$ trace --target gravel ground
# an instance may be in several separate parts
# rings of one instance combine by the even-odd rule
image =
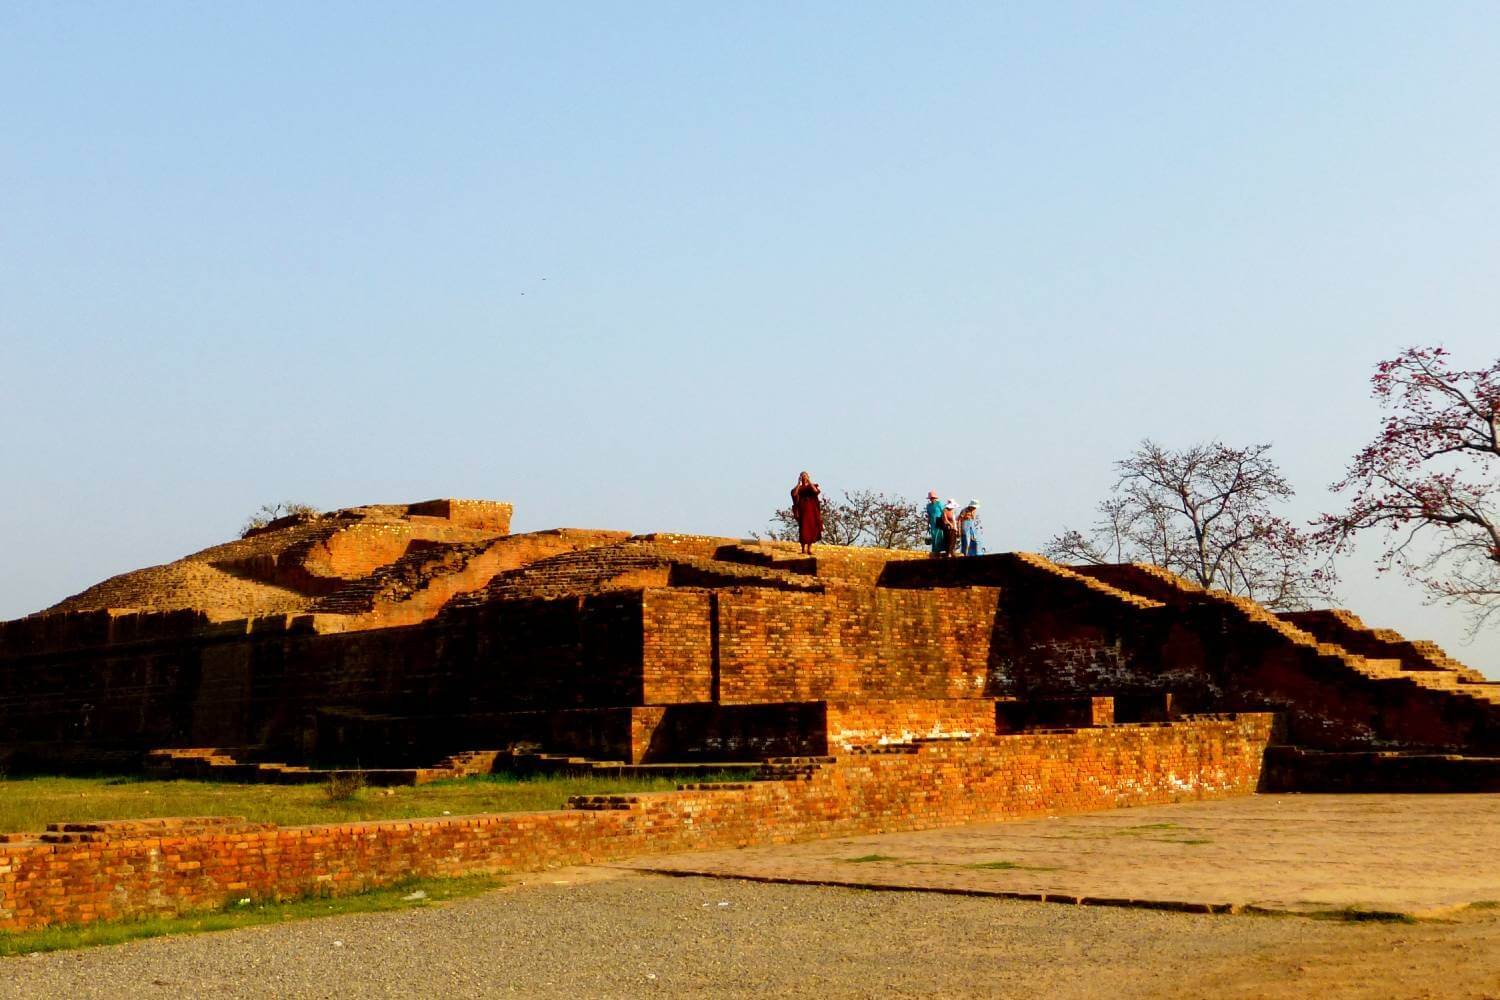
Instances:
[[[1297,918],[1233,917],[1019,902],[918,892],[884,892],[625,874],[590,869],[437,907],[324,919],[0,961],[0,997],[269,997],[524,996],[531,997],[740,996],[833,997],[859,996],[1236,997],[1500,997],[1500,921],[1481,919],[1446,925],[1354,925]]]

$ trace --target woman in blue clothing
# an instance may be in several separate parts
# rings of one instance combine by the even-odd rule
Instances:
[[[972,498],[958,516],[958,521],[960,532],[960,554],[966,557],[980,555],[982,546],[978,511],[979,502]]]
[[[938,498],[936,491],[930,491],[927,495],[928,503],[925,510],[927,521],[928,538],[931,545],[930,555],[935,558],[946,554],[946,546],[941,524],[944,510],[943,504]]]

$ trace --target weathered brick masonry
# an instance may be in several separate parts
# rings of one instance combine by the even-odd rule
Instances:
[[[953,561],[892,563],[882,575],[882,587],[919,589],[984,586],[998,588],[1001,598],[990,654],[989,694],[1034,698],[1109,693],[1117,698],[1171,692],[1180,710],[1272,710],[1284,714],[1288,742],[1327,749],[1404,749],[1500,754],[1500,686],[1446,658],[1431,644],[1359,635],[1358,648],[1392,657],[1387,660],[1360,654],[1302,629],[1293,621],[1321,622],[1322,616],[1289,616],[1289,622],[1248,600],[1201,589],[1153,567],[1131,565],[1065,568],[1023,553]]]
[[[218,906],[229,895],[284,896],[376,886],[413,874],[514,871],[656,851],[713,848],[1251,792],[1277,715],[1275,781],[1492,787],[1496,762],[1442,754],[1500,755],[1500,687],[1427,644],[1368,627],[1345,611],[1280,616],[1144,565],[1065,567],[1026,553],[937,561],[906,553],[821,547],[809,558],[794,546],[699,536],[560,530],[509,536],[510,506],[479,501],[432,501],[286,518],[225,545],[107,580],[39,615],[0,625],[0,764],[57,767],[69,761],[128,766],[152,750],[192,768],[226,767],[238,778],[315,772],[262,761],[469,773],[502,759],[552,767],[557,753],[630,763],[739,761],[838,754],[837,763],[764,764],[765,781],[587,804],[561,812],[282,829],[207,822],[108,824],[38,837],[0,835],[0,928]],[[1255,713],[1168,724],[1182,713]],[[1392,749],[1425,753],[1421,759],[1370,755]]]
[[[0,930],[214,908],[235,897],[284,898],[319,892],[346,893],[410,877],[524,871],[669,851],[712,849],[1245,794],[1255,790],[1271,728],[1268,715],[1244,715],[1175,723],[995,737],[889,748],[887,752],[845,755],[802,780],[774,780],[595,801],[564,811],[290,828],[223,825],[100,824],[53,836],[53,844],[15,837],[0,841]]]
[[[791,546],[698,536],[562,530],[508,536],[509,506],[467,500],[366,507],[290,520],[178,561],[107,580],[44,614],[0,625],[0,760],[57,767],[71,758],[123,764],[159,748],[228,747],[245,759],[392,767],[425,766],[451,754],[533,742],[546,751],[638,762],[745,759],[932,734],[994,732],[988,698],[1005,731],[1072,720],[1109,724],[1089,699],[1108,698],[1123,721],[1170,717],[1174,711],[1276,710],[1285,715],[1285,739],[1314,749],[1500,753],[1500,688],[1430,645],[1369,628],[1343,611],[1277,616],[1250,602],[1198,589],[1161,570],[1135,565],[1067,567],[1024,553],[955,560],[921,559],[915,553],[821,547],[809,558]],[[112,602],[129,599],[148,611],[127,611]]]
[[[873,588],[837,588],[821,594],[799,594],[747,588],[719,592],[717,620],[718,693],[722,703],[756,703],[854,697],[943,699],[975,697],[986,693],[991,641],[999,594],[994,588],[957,588],[927,591],[897,591]]]
[[[208,742],[230,745],[262,745],[296,753],[313,748],[320,714],[346,707],[374,717],[389,713],[415,719],[406,736],[416,754],[443,748],[422,745],[425,730],[451,730],[453,717],[479,711],[638,705],[643,701],[641,592],[546,600],[501,602],[466,608],[423,625],[320,635],[312,616],[255,619],[235,635],[214,630],[170,638],[48,652],[13,658],[0,669],[0,746],[136,750]],[[356,742],[342,749],[358,757],[362,747]]]

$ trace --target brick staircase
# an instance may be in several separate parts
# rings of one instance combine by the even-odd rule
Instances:
[[[1115,585],[1079,569],[1062,566],[1039,554],[1027,552],[1013,553],[1015,559],[1024,566],[1047,575],[1058,581],[1069,583],[1140,609],[1153,609],[1165,606],[1164,602],[1149,595]]]
[[[186,778],[206,780],[284,784],[310,783],[325,780],[328,772],[315,772],[306,767],[272,762],[256,762],[245,759],[254,752],[246,748],[211,748],[168,748],[149,751],[145,758],[145,771],[150,776],[160,778]]]
[[[506,755],[506,751],[494,750],[480,750],[463,752],[446,757],[428,770],[446,772],[453,778],[462,778],[487,775],[495,773],[497,760]]]
[[[473,557],[491,547],[493,543],[427,542],[413,542],[399,559],[352,583],[335,593],[314,602],[313,610],[326,613],[357,615],[369,613],[379,604],[398,604],[445,578],[462,571]]]
[[[825,545],[818,545],[811,556],[802,555],[794,542],[748,541],[722,546],[713,553],[717,561],[753,566],[814,577],[825,581],[849,583],[866,586],[876,585],[885,567],[892,563],[927,560],[926,554],[918,551]]]
[[[1373,658],[1387,658],[1400,660],[1403,670],[1448,672],[1468,683],[1489,683],[1483,674],[1452,657],[1433,641],[1411,640],[1393,630],[1370,628],[1352,612],[1344,609],[1326,609],[1313,611],[1281,613],[1282,619],[1314,635],[1321,641],[1334,643],[1349,651]]]
[[[145,759],[145,770],[148,775],[162,779],[180,779],[269,784],[323,784],[335,776],[358,775],[365,784],[373,786],[413,785],[467,776],[463,772],[441,765],[434,768],[348,768],[324,769],[271,761],[257,761],[245,759],[256,751],[246,749],[202,748],[169,748],[149,751]]]
[[[1027,552],[1015,552],[983,556],[977,558],[901,560],[888,565],[878,585],[895,589],[930,589],[960,586],[1004,586],[1017,580],[1016,568],[1022,570],[1022,579],[1038,574],[1068,590],[1101,597],[1140,610],[1151,610],[1165,607],[1167,602],[1104,578],[1098,571],[1103,567],[1069,567],[1058,564],[1038,554]]]
[[[1130,590],[1178,605],[1209,604],[1223,611],[1228,621],[1255,632],[1272,633],[1280,640],[1307,651],[1318,669],[1340,672],[1353,681],[1387,686],[1402,692],[1430,692],[1486,713],[1494,730],[1500,733],[1500,682],[1488,681],[1482,674],[1450,658],[1435,643],[1415,643],[1392,631],[1368,629],[1356,616],[1344,611],[1276,614],[1251,599],[1217,590],[1205,590],[1159,567],[1142,564],[1078,567],[1073,572],[1107,583],[1114,590]],[[1346,642],[1374,655],[1351,651]]]
[[[815,593],[824,592],[830,582],[786,569],[736,563],[732,561],[686,556],[672,557],[669,585],[720,588],[748,586]]]
[[[551,598],[599,593],[606,590],[666,586],[765,586],[779,589],[817,591],[824,589],[821,582],[784,570],[741,564],[696,555],[694,547],[674,547],[641,538],[632,538],[619,543],[559,554],[495,575],[482,590],[459,596],[450,603],[453,608],[467,607],[497,600]]]
[[[455,600],[451,606],[459,607],[499,600],[547,598],[597,593],[627,578],[641,578],[646,574],[658,574],[664,584],[669,567],[668,560],[653,547],[640,543],[628,542],[609,546],[561,554],[515,569],[499,573],[480,591]]]
[[[784,756],[767,758],[761,765],[755,780],[768,781],[810,780],[815,773],[823,767],[837,762],[834,756]]]
[[[618,545],[626,536],[624,532],[557,529],[473,542],[413,542],[401,558],[315,604],[316,610],[355,616],[352,626],[358,628],[413,624],[435,617],[449,602],[464,603],[463,598],[479,596],[497,576],[517,572],[536,562]]]

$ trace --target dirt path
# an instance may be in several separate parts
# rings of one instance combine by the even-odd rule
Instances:
[[[0,962],[0,997],[361,997],[432,996],[631,997],[954,997],[1145,998],[1150,997],[1281,998],[1500,997],[1500,920],[1481,910],[1458,922],[1407,925],[1338,923],[1297,917],[1209,915],[1073,906],[914,892],[882,892],[642,875],[599,869],[550,875],[527,885],[439,907],[309,921]]]

